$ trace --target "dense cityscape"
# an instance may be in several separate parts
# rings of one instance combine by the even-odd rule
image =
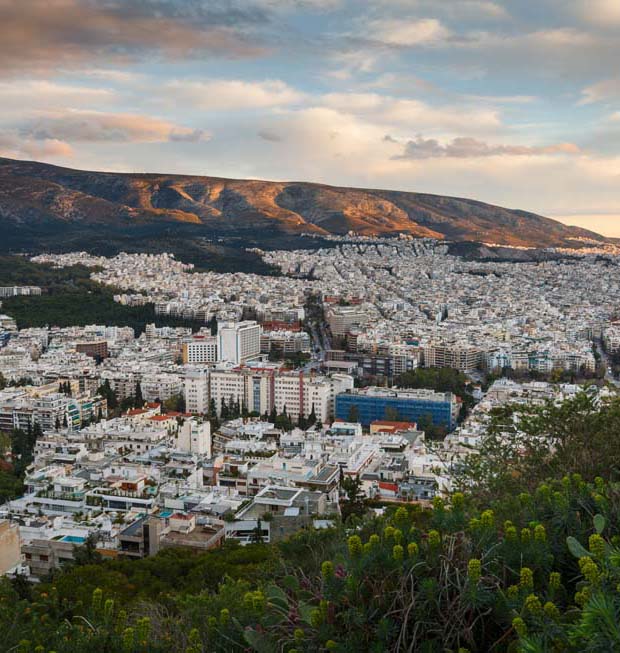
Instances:
[[[0,653],[620,653],[620,0],[0,0]]]
[[[91,280],[114,289],[114,302],[129,306],[154,305],[156,314],[188,320],[186,328],[147,324],[142,334],[120,325],[18,328],[9,311],[0,317],[0,370],[5,388],[0,393],[0,431],[18,431],[33,443],[30,451],[12,456],[5,440],[4,460],[24,470],[23,492],[0,507],[4,542],[14,542],[3,558],[3,573],[23,573],[40,579],[73,558],[74,544],[90,541],[103,551],[130,557],[150,556],[168,545],[208,550],[228,541],[277,543],[304,527],[324,528],[340,517],[346,479],[355,479],[365,499],[375,502],[429,503],[454,491],[453,471],[484,442],[493,411],[508,404],[537,405],[574,398],[585,389],[598,403],[616,395],[612,362],[620,350],[620,327],[615,310],[620,287],[612,272],[620,263],[616,249],[588,254],[576,250],[538,262],[483,262],[449,255],[447,245],[434,240],[337,237],[323,249],[260,252],[266,262],[282,271],[278,276],[200,272],[169,254],[122,254],[109,258],[80,253],[36,255],[31,261],[56,269],[79,265],[92,269]],[[33,285],[0,288],[3,298],[41,295],[42,289]]]

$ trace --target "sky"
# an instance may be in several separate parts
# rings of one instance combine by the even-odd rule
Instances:
[[[522,208],[620,238],[620,0],[19,0],[0,0],[0,156],[37,160],[83,169],[215,175],[224,177],[314,181],[347,186],[396,189],[469,197],[513,208]]]

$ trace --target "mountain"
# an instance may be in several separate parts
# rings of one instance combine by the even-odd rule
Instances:
[[[344,234],[351,230],[365,235],[400,233],[460,241],[475,241],[507,245],[541,247],[574,245],[576,237],[605,241],[602,236],[580,228],[566,226],[553,220],[523,211],[507,209],[472,200],[419,193],[337,187],[314,183],[224,179],[215,177],[161,174],[127,174],[73,170],[42,163],[0,158],[0,229],[9,235],[48,233],[64,228],[123,229],[139,226],[183,223],[202,227],[201,232],[221,233],[266,230],[283,234]]]

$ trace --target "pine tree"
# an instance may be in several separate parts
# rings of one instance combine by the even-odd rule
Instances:
[[[136,384],[134,395],[134,408],[142,408],[144,404],[144,400],[141,387],[140,380]]]
[[[315,406],[313,402],[311,411],[307,421],[309,426],[311,426],[315,424],[317,420],[316,412],[315,411]]]

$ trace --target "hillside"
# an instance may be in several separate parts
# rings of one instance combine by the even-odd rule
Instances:
[[[311,183],[224,179],[215,177],[156,174],[127,174],[81,171],[39,163],[0,158],[0,230],[11,236],[33,236],[78,228],[98,232],[112,228],[117,230],[156,224],[194,226],[202,233],[239,232],[259,232],[265,229],[283,234],[344,234],[351,230],[363,234],[409,233],[415,236],[443,238],[456,241],[475,241],[522,246],[543,247],[575,244],[571,239],[582,237],[606,240],[597,234],[527,212],[507,209],[472,200],[409,192],[344,188]]]

